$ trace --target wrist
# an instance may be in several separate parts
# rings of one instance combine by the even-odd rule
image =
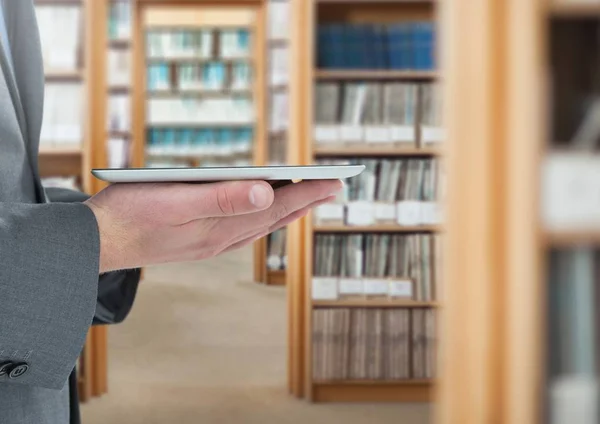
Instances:
[[[93,212],[96,219],[98,229],[100,246],[99,265],[99,272],[100,274],[116,270],[121,268],[117,262],[120,255],[114,253],[118,250],[118,245],[114,242],[114,238],[111,232],[111,226],[109,222],[109,216],[104,209],[96,204],[90,199],[83,203]]]

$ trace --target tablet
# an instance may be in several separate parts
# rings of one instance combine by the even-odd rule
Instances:
[[[365,165],[317,165],[313,166],[275,166],[225,167],[173,168],[102,169],[93,169],[92,174],[97,178],[110,183],[173,182],[210,182],[244,180],[284,181],[307,180],[344,179],[358,175],[365,169]]]

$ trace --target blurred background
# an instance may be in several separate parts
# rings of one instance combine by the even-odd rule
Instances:
[[[92,328],[79,362],[79,385],[84,423],[327,423],[334,421],[349,423],[598,423],[597,307],[600,169],[597,153],[600,135],[599,32],[600,2],[593,0],[438,0],[35,0],[47,80],[39,162],[45,185],[77,188],[93,195],[105,186],[89,174],[92,168],[339,164],[364,163],[366,172],[348,182],[334,203],[321,206],[308,217],[238,252],[202,262],[147,268],[132,313],[122,326]]]

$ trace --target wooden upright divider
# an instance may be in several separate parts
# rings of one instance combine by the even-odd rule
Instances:
[[[436,422],[447,424],[482,423],[524,424],[543,422],[542,375],[544,371],[542,315],[545,299],[541,256],[540,219],[538,207],[540,162],[546,122],[544,118],[546,79],[542,58],[546,49],[542,40],[544,1],[483,1],[455,0],[441,3],[442,16],[446,113],[448,132],[449,183],[448,234],[445,254],[447,293],[443,312],[440,400]]]

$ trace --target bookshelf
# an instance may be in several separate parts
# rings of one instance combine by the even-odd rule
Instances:
[[[185,166],[264,165],[268,158],[266,74],[267,65],[266,38],[266,9],[264,1],[196,1],[180,2],[139,0],[134,4],[131,48],[134,80],[131,89],[132,116],[131,123],[131,165],[135,167],[154,166]],[[267,282],[267,242],[264,238],[254,244],[254,281]],[[283,281],[282,276],[277,274],[276,281]],[[200,111],[193,115],[192,109]]]
[[[267,65],[266,91],[268,96],[267,103],[267,140],[266,163],[270,165],[279,165],[287,163],[288,126],[289,116],[288,86],[289,80],[289,24],[291,20],[290,11],[292,0],[266,0],[265,4],[266,10]],[[255,281],[264,283],[268,285],[286,285],[286,228],[268,236],[256,243],[255,248]]]
[[[95,85],[90,81],[97,81],[96,54],[94,43],[99,28],[95,13],[100,2],[88,0],[34,0],[40,32],[44,62],[46,88],[45,109],[40,138],[39,163],[40,174],[46,185],[59,186],[81,190],[90,194],[97,191],[88,170],[94,166],[97,140],[94,136],[93,123],[96,110],[94,102]],[[80,400],[84,402],[95,396],[99,396],[104,393],[106,350],[105,343],[106,337],[105,328],[94,327],[89,331],[78,365],[78,380]],[[78,110],[86,110],[86,105],[88,112],[83,116]],[[60,96],[60,104],[55,100]],[[60,114],[61,109],[68,114]]]
[[[409,210],[404,208],[409,183],[401,175],[414,175],[420,194],[429,180],[435,197],[419,197],[419,201],[439,201],[437,185],[443,174],[438,164],[444,137],[435,104],[438,94],[433,88],[440,75],[431,61],[433,54],[432,26],[436,18],[435,1],[322,1],[293,2],[292,63],[302,64],[291,69],[290,102],[290,163],[305,164],[356,161],[367,164],[368,177],[359,183],[346,182],[347,190],[334,205],[318,208],[310,216],[288,227],[288,383],[290,394],[314,402],[426,402],[432,400],[435,381],[435,318],[440,305],[439,274],[434,251],[440,247],[441,216],[434,214],[427,219],[423,208],[414,222],[400,217]],[[407,31],[429,37],[418,52],[384,43],[384,34],[409,36]],[[389,248],[405,261],[411,254],[415,261],[411,271],[424,272],[409,276],[409,263],[367,258],[388,258]],[[377,334],[373,340],[360,339],[361,334]],[[403,169],[396,179],[386,171]],[[341,367],[331,362],[333,357],[349,366]],[[341,44],[344,34],[355,43]],[[396,98],[402,99],[402,104],[391,103]],[[365,364],[363,353],[369,357]]]
[[[450,6],[442,5],[444,38],[448,40],[445,71],[448,127],[449,192],[445,282],[452,287],[445,299],[442,335],[444,362],[440,381],[438,423],[490,422],[507,423],[598,423],[597,396],[597,268],[598,224],[595,192],[599,182],[593,171],[597,166],[597,128],[593,127],[598,98],[598,44],[596,38],[600,13],[597,2],[536,0],[531,2],[459,1]]]

